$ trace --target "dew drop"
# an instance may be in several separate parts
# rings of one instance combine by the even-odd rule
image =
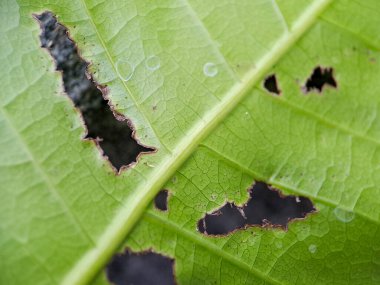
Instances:
[[[211,200],[214,201],[217,199],[218,195],[216,193],[212,193],[214,194],[211,194]]]
[[[334,209],[334,213],[337,219],[342,222],[346,223],[350,222],[354,219],[355,215],[355,213],[351,211],[347,211],[338,207]]]
[[[147,162],[145,162],[145,165],[151,168],[154,168],[156,166]]]
[[[130,80],[134,72],[134,68],[128,61],[124,60],[118,60],[116,63],[116,69],[119,76],[123,81],[127,81]]]
[[[311,253],[315,253],[317,250],[317,246],[315,244],[311,244],[308,248],[309,252]]]
[[[150,55],[145,61],[145,65],[148,70],[154,71],[160,68],[160,58],[154,55]]]
[[[203,66],[203,72],[206,76],[211,77],[212,77],[216,76],[218,72],[218,68],[217,67],[214,63],[209,62],[207,63]]]

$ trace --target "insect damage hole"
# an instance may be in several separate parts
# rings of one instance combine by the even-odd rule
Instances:
[[[273,228],[271,227],[279,227],[286,230],[289,222],[293,220],[305,218],[307,214],[311,213],[316,211],[312,203],[308,198],[300,196],[285,196],[277,189],[263,182],[257,182],[249,189],[250,197],[247,203],[241,207],[237,206],[232,203],[226,203],[224,206],[210,214],[206,214],[205,217],[198,221],[198,230],[202,233],[208,235],[227,235],[236,230],[254,226]]]
[[[206,214],[204,218],[198,221],[198,230],[202,233],[213,235],[222,235],[227,234],[235,230],[240,228],[244,228],[245,222],[244,216],[238,207],[231,203],[228,203],[218,210],[210,214]]]
[[[324,68],[317,66],[313,71],[312,75],[308,78],[304,87],[303,88],[305,92],[309,92],[315,89],[319,92],[322,92],[324,86],[330,86],[335,88],[337,87],[337,83],[333,75],[334,71],[332,67]]]
[[[264,84],[263,84],[265,89],[269,92],[274,94],[279,95],[281,94],[281,90],[278,87],[277,80],[275,74],[272,74],[268,76],[264,79]]]
[[[158,193],[154,199],[154,204],[157,209],[161,211],[167,211],[168,209],[168,205],[169,191],[165,189],[163,189]]]
[[[116,254],[106,268],[106,276],[111,283],[117,285],[133,285],[162,284],[166,285],[176,284],[174,273],[174,259],[165,256],[151,251],[133,252],[128,249],[122,254]]]
[[[88,139],[94,141],[100,148],[104,157],[108,159],[111,164],[118,172],[123,168],[132,163],[137,161],[138,156],[142,153],[146,153],[155,152],[154,148],[144,146],[138,143],[134,137],[134,131],[130,121],[122,115],[114,113],[112,104],[106,97],[106,88],[97,84],[87,70],[89,65],[80,55],[77,47],[75,43],[69,36],[67,28],[60,24],[51,12],[45,12],[39,15],[32,15],[38,20],[41,30],[40,39],[41,43],[41,47],[46,48],[54,60],[56,66],[56,70],[61,72],[65,92],[72,101],[77,110],[79,110],[82,116],[86,130],[86,135],[84,139]]]

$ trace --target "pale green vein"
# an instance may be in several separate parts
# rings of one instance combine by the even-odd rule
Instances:
[[[274,279],[260,271],[255,269],[248,264],[239,259],[235,256],[231,254],[214,244],[204,237],[179,226],[169,220],[163,218],[152,211],[146,211],[144,218],[148,220],[149,222],[157,224],[164,227],[173,232],[182,236],[196,244],[202,247],[211,253],[222,258],[232,264],[244,271],[249,273],[257,277],[270,284],[283,284],[278,281]]]
[[[339,29],[340,30],[344,31],[362,42],[370,48],[376,51],[380,51],[380,46],[377,45],[369,39],[366,38],[356,32],[341,24],[329,18],[325,17],[323,17],[322,20],[328,24]]]
[[[144,183],[137,186],[132,194],[128,197],[123,206],[116,215],[97,242],[97,246],[86,253],[66,276],[63,282],[65,284],[86,284],[101,270],[107,261],[139,220],[145,209],[164,184],[186,160],[193,152],[201,141],[209,135],[219,124],[237,105],[248,93],[248,92],[265,74],[294,44],[313,24],[321,13],[322,13],[333,0],[322,0],[315,1],[295,23],[292,30],[288,33],[279,38],[270,51],[258,61],[255,67],[247,72],[247,73],[239,82],[234,85],[218,104],[212,108],[204,115],[203,120],[198,120],[178,144],[171,154],[166,156],[159,165],[152,169],[150,179]]]
[[[208,150],[211,154],[220,158],[229,165],[252,177],[255,181],[256,180],[264,181],[278,188],[286,191],[292,194],[298,195],[307,196],[313,200],[320,203],[325,205],[331,208],[335,208],[338,207],[345,210],[354,212],[365,220],[369,221],[377,225],[380,225],[379,221],[365,214],[354,209],[349,209],[342,206],[336,202],[319,196],[315,196],[308,193],[303,192],[292,186],[281,183],[281,182],[271,178],[272,177],[267,177],[256,171],[248,168],[244,166],[209,146],[204,144],[199,145]]]
[[[87,0],[81,0],[83,7],[96,34],[103,48],[103,49],[107,56],[108,60],[110,63],[116,75],[117,74],[118,74],[115,64],[105,42],[103,38],[99,32],[97,27],[87,6],[86,1]],[[122,84],[124,88],[130,96],[136,108],[144,118],[144,122],[148,124],[149,124],[150,128],[153,132],[157,140],[159,140],[159,138],[155,132],[155,131],[152,125],[147,118],[145,113],[140,107],[140,105],[127,85],[125,81],[124,81],[120,79],[119,80]],[[162,145],[161,141],[159,145]]]
[[[228,69],[229,74],[233,77],[235,81],[238,81],[239,79],[237,75],[233,70],[220,50],[216,45],[215,42],[210,33],[206,27],[203,21],[197,15],[194,9],[190,3],[189,0],[182,0],[182,1],[187,8],[191,17],[199,24],[199,26],[204,33],[214,51],[214,53],[225,65]]]
[[[13,132],[25,153],[28,157],[30,161],[35,169],[37,171],[52,195],[61,206],[65,213],[71,221],[73,225],[77,228],[78,232],[82,234],[85,239],[89,241],[91,245],[94,245],[95,243],[85,230],[83,226],[78,219],[72,212],[66,202],[62,197],[59,192],[55,187],[50,178],[40,164],[32,152],[24,139],[21,135],[17,130],[9,116],[7,112],[4,108],[0,108],[0,112],[7,124]]]
[[[328,120],[324,117],[321,116],[316,113],[306,109],[300,107],[295,104],[280,97],[269,96],[261,90],[257,89],[259,94],[264,97],[272,99],[273,101],[283,105],[290,109],[294,111],[309,118],[313,118],[316,121],[334,130],[338,130],[343,133],[348,135],[374,144],[378,146],[380,145],[380,141],[375,138],[360,133],[356,131],[338,123]]]
[[[289,27],[287,23],[281,10],[280,9],[276,0],[271,0],[272,5],[276,13],[280,19],[283,26],[286,32],[289,32]]]

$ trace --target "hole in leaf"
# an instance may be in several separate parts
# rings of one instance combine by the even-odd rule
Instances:
[[[286,229],[291,220],[305,218],[307,214],[311,213],[316,211],[312,203],[308,198],[289,195],[285,196],[281,194],[280,190],[274,188],[263,182],[256,182],[250,190],[250,198],[244,206],[239,207],[232,203],[228,203],[219,209],[210,214],[206,214],[205,217],[198,222],[198,230],[202,233],[209,235],[226,235],[235,230],[246,228],[250,226],[270,227],[279,227]]]
[[[133,285],[162,284],[176,284],[174,273],[174,259],[162,255],[151,251],[146,251],[135,253],[127,249],[124,254],[116,254],[106,268],[106,274],[108,279],[112,284],[119,285]]]
[[[307,80],[304,88],[306,92],[309,92],[314,89],[318,90],[318,92],[322,92],[323,88],[325,85],[330,86],[335,88],[337,87],[337,83],[333,75],[333,68],[323,68],[319,66],[314,69],[314,70],[310,78],[308,79]]]
[[[264,86],[266,90],[277,95],[280,95],[281,91],[281,89],[280,91],[277,84],[277,80],[275,74],[272,74],[265,78],[264,82]]]
[[[40,15],[33,15],[39,22],[42,31],[40,36],[41,46],[47,49],[54,60],[56,65],[56,69],[61,72],[64,88],[66,93],[80,112],[84,121],[87,132],[85,139],[93,140],[101,149],[104,155],[110,162],[114,168],[118,171],[123,167],[137,161],[137,157],[141,153],[153,152],[154,149],[139,144],[134,138],[134,133],[131,123],[123,115],[114,113],[113,107],[106,97],[106,88],[96,83],[91,75],[87,71],[89,63],[80,57],[78,50],[74,42],[69,36],[67,28],[60,24],[51,12],[45,12]]]
[[[169,193],[168,190],[164,189],[165,190],[161,190],[156,196],[154,200],[154,204],[157,209],[163,211],[167,211],[168,209],[167,202],[168,204],[168,197]]]
[[[246,222],[243,215],[238,207],[231,203],[227,203],[223,207],[216,211],[210,214],[207,214],[203,219],[199,220],[198,225],[198,230],[203,233],[214,235],[220,235],[227,234],[235,230],[240,228],[244,228]]]

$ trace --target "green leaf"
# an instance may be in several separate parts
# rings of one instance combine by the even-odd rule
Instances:
[[[127,246],[135,250],[151,249],[174,258],[176,278],[179,284],[377,284],[380,279],[380,117],[379,77],[380,69],[380,3],[376,0],[359,1],[341,0],[308,0],[200,1],[96,1],[86,0],[58,1],[2,0],[0,4],[0,76],[1,96],[0,123],[0,171],[1,185],[0,216],[0,284],[80,284],[106,281],[102,270],[113,254]],[[84,128],[79,116],[63,91],[61,79],[49,54],[40,48],[38,24],[31,14],[51,10],[69,30],[84,58],[92,63],[90,69],[99,83],[108,86],[110,99],[118,111],[132,120],[141,143],[159,149],[154,155],[142,155],[136,165],[116,176],[92,142],[82,140]],[[248,199],[247,189],[256,180],[266,181],[288,194],[308,196],[319,211],[303,220],[291,222],[287,231],[253,227],[235,232],[225,237],[207,237],[196,230],[198,220],[229,201],[242,204]],[[316,66],[333,67],[337,88],[325,87],[321,93],[314,91],[305,94],[302,88]],[[148,205],[162,187],[170,190],[169,211],[163,214]],[[274,73],[282,93],[279,97],[263,89],[263,78]],[[124,62],[134,67],[134,73],[127,82],[118,73],[118,66]],[[160,68],[152,70],[146,61],[152,56],[159,57]],[[351,212],[355,215],[351,222],[341,218]]]

